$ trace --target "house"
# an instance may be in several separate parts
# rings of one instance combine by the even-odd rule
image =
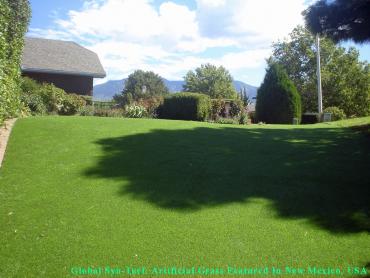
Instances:
[[[93,92],[93,78],[104,78],[106,74],[101,64],[97,54],[71,41],[65,41],[26,37],[21,63],[21,67],[22,75],[29,77],[41,83],[45,82],[52,83],[56,86],[63,89],[68,93],[73,93],[92,96]]]

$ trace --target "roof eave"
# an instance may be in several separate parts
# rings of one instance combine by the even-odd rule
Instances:
[[[29,68],[21,67],[22,72],[28,72],[41,73],[58,74],[73,75],[90,77],[97,78],[104,78],[106,77],[106,73],[98,73],[84,72],[72,71],[68,71],[49,69]]]

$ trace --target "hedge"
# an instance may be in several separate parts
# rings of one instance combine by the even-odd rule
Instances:
[[[211,105],[211,101],[210,97],[204,94],[196,93],[175,93],[175,94],[165,97],[164,101],[159,110],[159,115],[161,118],[170,119],[187,120],[204,121],[208,119],[210,114]]]
[[[16,116],[22,109],[22,104],[20,100],[20,95],[19,80],[21,72],[20,71],[20,63],[24,42],[24,34],[26,33],[30,18],[30,5],[28,0],[0,0],[0,123],[7,118]]]

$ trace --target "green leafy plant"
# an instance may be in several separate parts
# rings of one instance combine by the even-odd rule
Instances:
[[[94,116],[94,111],[95,111],[94,107],[90,105],[86,105],[86,106],[81,107],[78,112],[79,115],[82,116]]]
[[[160,108],[160,117],[168,119],[180,119],[185,120],[204,121],[208,119],[210,115],[211,105],[211,100],[209,96],[203,94],[195,93],[177,93],[170,96],[164,98],[163,104]]]
[[[0,0],[0,123],[6,118],[17,116],[23,110],[23,105],[20,98],[20,64],[22,51],[24,43],[24,34],[26,33],[30,17],[30,5],[28,0]]]
[[[66,94],[65,93],[64,98],[62,101],[62,105],[59,110],[59,114],[66,115],[73,115],[77,113],[80,109],[86,105],[86,103],[85,99],[80,96],[76,94]]]
[[[324,112],[329,113],[333,114],[332,115],[331,117],[332,121],[342,120],[346,118],[346,116],[343,110],[337,107],[328,107],[324,109]]]
[[[131,118],[143,118],[145,116],[146,112],[146,108],[140,105],[130,105],[125,108],[125,116]]]

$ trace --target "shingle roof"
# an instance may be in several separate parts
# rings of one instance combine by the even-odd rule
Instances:
[[[38,72],[68,74],[90,76],[98,78],[102,78],[106,76],[105,72],[96,53],[93,52],[73,42],[69,41],[54,40],[37,38],[31,38],[27,37],[25,40],[25,46],[23,51],[21,67],[22,71],[27,72]]]

